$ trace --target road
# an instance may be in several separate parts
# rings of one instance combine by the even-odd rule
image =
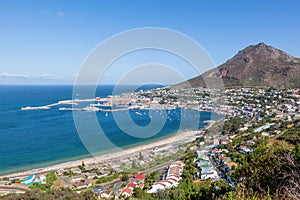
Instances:
[[[224,175],[223,172],[220,171],[216,164],[214,160],[211,156],[208,156],[208,157],[214,168],[217,172],[218,176],[217,180],[216,178],[215,181],[219,180],[223,180],[226,181],[226,179],[224,179]]]
[[[181,160],[183,158],[187,155],[185,154],[177,158],[176,159],[176,160],[172,160],[160,165],[153,167],[149,169],[145,170],[142,172],[140,173],[146,174],[152,172],[159,171],[164,168],[167,167],[172,163],[177,160]]]
[[[158,180],[159,181],[160,181],[164,180],[165,176],[165,175],[167,172],[167,166],[166,168],[162,168],[160,169],[158,177],[159,177]]]
[[[161,175],[163,174],[164,170],[164,168],[168,167],[173,161],[174,163],[174,160],[173,160],[171,161],[170,161],[166,163],[162,164],[158,166],[153,167],[149,169],[145,170],[142,172],[140,173],[145,174],[152,172],[158,171],[160,174]],[[106,188],[107,188],[113,185],[113,187],[112,191],[116,194],[116,193],[120,187],[124,182],[125,181],[117,180],[119,181],[112,182],[103,186]],[[182,158],[183,157],[185,156],[182,156],[176,159],[177,160],[178,160]],[[130,177],[133,178],[133,177],[134,176]]]
[[[0,186],[0,191],[9,192],[14,192],[12,193],[20,192],[24,193],[31,190],[23,188],[22,187],[8,186]]]
[[[69,177],[67,176],[60,176],[59,179],[63,181],[66,186],[68,186],[72,185],[72,183]]]
[[[112,192],[116,195],[114,196],[118,196],[117,192],[122,184],[125,182],[121,181],[118,181],[120,182],[116,182],[113,187]]]
[[[158,166],[153,167],[149,169],[145,170],[140,173],[145,174],[152,172],[158,171],[160,176],[165,172],[165,168],[167,168],[171,163],[175,161],[175,160],[172,160]],[[122,184],[124,183],[124,181],[119,180],[103,185],[106,189],[110,187],[111,186],[113,186],[112,190],[115,195],[118,196],[117,193],[117,192]],[[185,155],[179,156],[176,160],[178,160],[182,159]],[[65,183],[66,185],[68,181],[68,179],[62,179],[62,177],[60,177]],[[129,177],[132,178],[133,178],[133,176]],[[66,178],[68,178],[67,176]]]

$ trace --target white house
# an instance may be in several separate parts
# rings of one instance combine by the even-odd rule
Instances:
[[[79,182],[84,179],[85,179],[85,176],[83,175],[79,175],[77,176],[73,176],[72,175],[71,180],[74,182],[72,183]]]
[[[112,191],[110,190],[105,190],[101,192],[100,195],[101,198],[110,198],[110,197],[112,193]]]
[[[150,189],[149,191],[148,189],[148,193],[155,193],[159,190],[164,190],[166,187],[163,183],[159,182],[157,183],[156,183],[153,185],[152,186]]]

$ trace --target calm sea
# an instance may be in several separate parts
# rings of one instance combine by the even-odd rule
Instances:
[[[72,98],[72,86],[0,86],[0,174],[4,174],[31,169],[91,156],[82,143],[75,127],[71,111],[60,111],[57,106],[49,110],[41,110],[21,111],[21,107],[30,106],[37,106],[55,103],[60,100],[67,100]],[[162,130],[153,137],[146,139],[137,138],[130,136],[122,131],[116,124],[113,117],[104,113],[98,112],[97,117],[102,128],[109,139],[113,143],[118,146],[126,146],[135,145],[159,138],[164,137],[177,131],[180,123],[181,110],[168,111],[168,119]],[[131,117],[139,126],[146,126],[151,120],[149,116],[149,111],[131,111]],[[113,90],[113,86],[108,85],[98,87],[96,96],[104,97],[111,94]],[[200,112],[200,119],[198,129],[202,128],[207,124],[203,122],[212,118],[219,118],[215,114]],[[122,92],[131,91],[132,86],[124,86]],[[145,86],[139,89],[150,89],[159,86]],[[110,149],[99,148],[99,151],[106,151]],[[125,113],[129,111],[121,111]]]

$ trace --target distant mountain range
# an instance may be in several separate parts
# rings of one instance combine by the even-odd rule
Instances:
[[[208,71],[201,75],[192,79],[188,80],[192,87],[206,87],[207,80],[219,78],[223,80],[225,88],[236,87],[273,87],[277,88],[294,87],[300,87],[300,59],[290,55],[285,52],[263,43],[260,43],[256,45],[251,45],[240,51],[232,58],[228,60],[223,64],[213,69]],[[181,85],[180,83],[177,87]]]

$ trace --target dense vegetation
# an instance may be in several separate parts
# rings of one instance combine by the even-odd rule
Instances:
[[[295,125],[295,126],[290,129],[289,129],[278,139],[281,139],[289,142],[290,143],[295,145],[300,144],[300,125],[298,124]]]
[[[245,187],[244,191],[245,190],[248,195],[254,195],[265,196],[269,194],[275,199],[300,199],[300,160],[299,156],[300,150],[300,145],[293,149],[289,148],[286,142],[281,142],[273,144],[268,144],[267,142],[263,142],[256,148],[252,156],[244,155],[242,160],[241,158],[241,165],[236,170],[238,177]]]
[[[240,128],[242,123],[242,119],[239,117],[233,117],[229,119],[224,122],[224,124],[222,132],[224,134],[235,134],[239,132],[239,128]]]
[[[38,191],[40,190],[35,190],[18,195],[14,194],[7,195],[1,198],[0,196],[0,199],[7,200],[55,200],[53,199],[60,200],[95,200],[97,199],[93,194],[91,191],[85,192],[78,194],[74,192],[70,189],[62,189],[60,190],[56,190],[44,192]]]
[[[241,154],[236,160],[240,165],[235,170],[235,174],[234,179],[239,183],[235,189],[222,180],[213,182],[210,179],[203,181],[197,179],[196,175],[199,171],[193,161],[195,157],[193,151],[187,151],[184,160],[186,166],[183,172],[183,178],[178,187],[166,190],[162,190],[155,194],[147,194],[146,189],[158,179],[158,172],[153,172],[147,177],[144,190],[137,188],[134,191],[134,197],[138,199],[210,199],[215,199],[238,200],[243,199],[256,200],[263,199],[267,200],[272,199],[300,199],[300,144],[294,148],[290,148],[286,142],[279,142],[271,144],[266,141],[262,141],[256,148],[252,155],[245,155]],[[8,195],[1,198],[5,200],[21,200],[56,199],[82,199],[91,200],[96,199],[90,191],[78,194],[68,189],[57,190],[44,192],[35,190],[21,195]]]

